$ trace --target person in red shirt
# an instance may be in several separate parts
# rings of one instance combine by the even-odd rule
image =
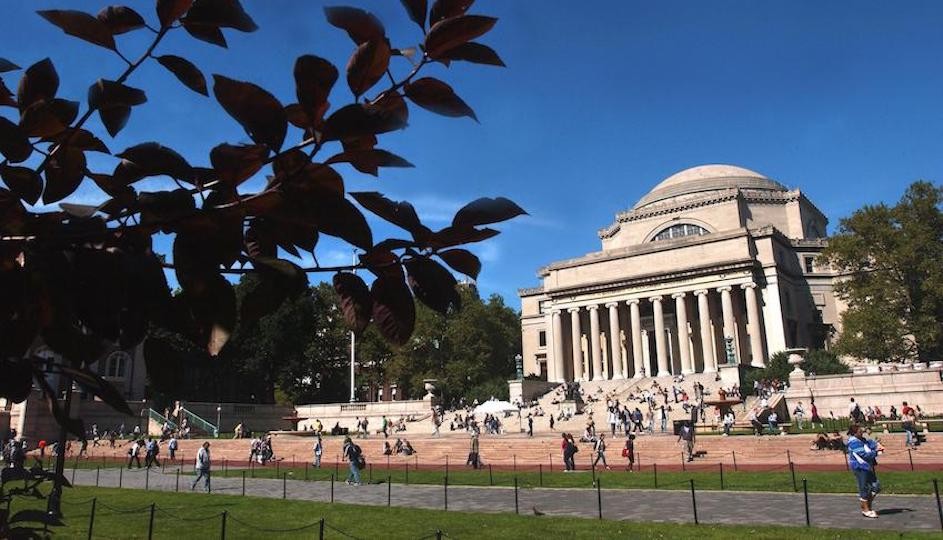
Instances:
[[[915,448],[917,439],[916,434],[916,412],[906,401],[903,402],[901,411],[902,415],[902,428],[904,429],[906,436],[906,448]]]

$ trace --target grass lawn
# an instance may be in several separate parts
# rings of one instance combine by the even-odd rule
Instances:
[[[574,473],[552,472],[490,472],[487,468],[476,471],[461,467],[449,469],[449,485],[512,486],[516,476],[520,487],[593,488],[593,475],[591,471],[579,471]],[[749,491],[770,491],[793,492],[792,476],[788,470],[777,472],[735,472],[725,467],[723,489]],[[885,494],[933,494],[932,480],[943,476],[942,472],[878,471]],[[361,473],[364,481],[386,480],[388,475],[393,483],[434,484],[441,485],[445,470],[416,470],[398,466],[387,470],[384,463],[369,467]],[[796,486],[801,492],[803,479],[807,480],[809,493],[853,493],[857,491],[854,477],[848,472],[804,472],[800,469],[796,473]],[[721,490],[719,470],[708,472],[657,472],[658,489],[690,489],[690,479],[694,479],[696,489]],[[333,465],[319,469],[270,465],[245,471],[247,478],[280,478],[287,473],[289,480],[327,481],[335,471]],[[655,488],[655,474],[651,469],[629,473],[615,467],[612,471],[596,471],[604,488],[649,489]],[[217,469],[215,475],[230,477],[242,477],[243,469]],[[346,478],[347,470],[342,464],[338,469],[337,482]]]
[[[226,538],[317,538],[319,518],[325,518],[325,538],[343,538],[337,529],[356,538],[429,538],[437,528],[452,538],[686,538],[702,540],[735,538],[768,539],[813,538],[834,539],[939,538],[938,533],[908,533],[767,526],[729,526],[662,524],[593,520],[576,518],[452,512],[403,508],[388,508],[220,495],[152,492],[106,488],[78,487],[66,490],[63,506],[66,526],[56,529],[56,538],[86,538],[92,498],[97,498],[94,538],[147,538],[151,502],[156,504],[154,538],[194,539],[220,538],[221,512],[228,512]],[[12,509],[43,508],[43,501],[17,499]],[[309,524],[315,524],[312,528],[288,533],[263,532],[257,528],[286,530]]]

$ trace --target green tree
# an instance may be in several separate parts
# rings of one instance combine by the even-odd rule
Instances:
[[[882,361],[927,360],[938,358],[943,350],[943,214],[941,206],[943,191],[929,182],[919,181],[909,186],[901,200],[894,207],[881,204],[864,207],[842,221],[837,235],[831,238],[822,256],[823,261],[836,267],[843,275],[836,285],[836,292],[849,305],[842,317],[843,330],[836,344],[836,350],[842,354]]]

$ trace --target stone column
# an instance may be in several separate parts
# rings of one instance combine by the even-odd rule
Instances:
[[[568,310],[571,318],[571,340],[572,344],[573,378],[574,381],[583,381],[583,364],[581,343],[580,312],[579,308],[572,308]]]
[[[600,337],[598,305],[589,305],[590,319],[590,338],[591,342],[590,349],[590,358],[592,362],[592,381],[604,380],[603,377],[601,355]]]
[[[706,289],[695,291],[698,301],[699,322],[702,353],[705,373],[713,373],[717,371],[717,364],[715,354],[715,345],[712,338],[708,294]]]
[[[620,344],[620,331],[619,326],[618,303],[613,302],[605,304],[609,311],[609,329],[612,365],[612,379],[617,380],[624,379],[622,352]]]
[[[564,382],[567,378],[564,372],[564,350],[562,322],[561,310],[551,310],[552,320],[553,358],[552,357],[554,382]]]
[[[633,299],[626,302],[630,308],[631,327],[634,374],[634,378],[639,378],[643,377],[643,359],[642,338],[639,307],[639,299]]]
[[[668,364],[668,357],[664,323],[663,310],[661,302],[662,296],[656,296],[648,299],[652,302],[653,307],[656,338],[656,353],[658,369],[657,376],[671,376]]]
[[[746,302],[748,322],[748,332],[750,336],[750,341],[752,357],[752,365],[756,367],[765,367],[765,363],[761,332],[761,327],[759,319],[759,312],[757,296],[756,284],[751,282],[741,285],[746,297]]]
[[[733,311],[732,299],[730,294],[732,289],[730,286],[716,288],[721,295],[723,318],[723,329],[724,337],[736,337],[735,326],[735,321]]]
[[[694,373],[693,364],[690,351],[688,328],[688,320],[686,308],[686,293],[677,293],[671,296],[675,299],[677,329],[681,369],[683,374],[689,374]]]

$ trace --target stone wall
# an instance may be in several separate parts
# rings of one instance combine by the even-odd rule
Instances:
[[[826,419],[832,410],[836,417],[848,417],[850,398],[854,397],[861,407],[878,406],[885,415],[889,414],[890,405],[894,405],[900,411],[902,401],[907,401],[911,406],[919,405],[925,415],[943,415],[943,382],[940,369],[925,369],[923,370],[887,372],[860,373],[818,376],[813,378],[794,372],[790,376],[786,398],[790,413],[795,407],[797,402],[801,401],[808,414],[810,397],[814,396],[819,415]]]
[[[433,402],[429,400],[405,400],[399,401],[299,405],[295,407],[298,417],[304,419],[298,423],[298,430],[312,429],[319,419],[326,430],[330,430],[336,423],[343,427],[354,429],[356,418],[368,418],[370,431],[375,432],[381,428],[382,418],[384,414],[390,422],[396,421],[401,417],[407,418],[411,417],[418,420],[430,416]]]

